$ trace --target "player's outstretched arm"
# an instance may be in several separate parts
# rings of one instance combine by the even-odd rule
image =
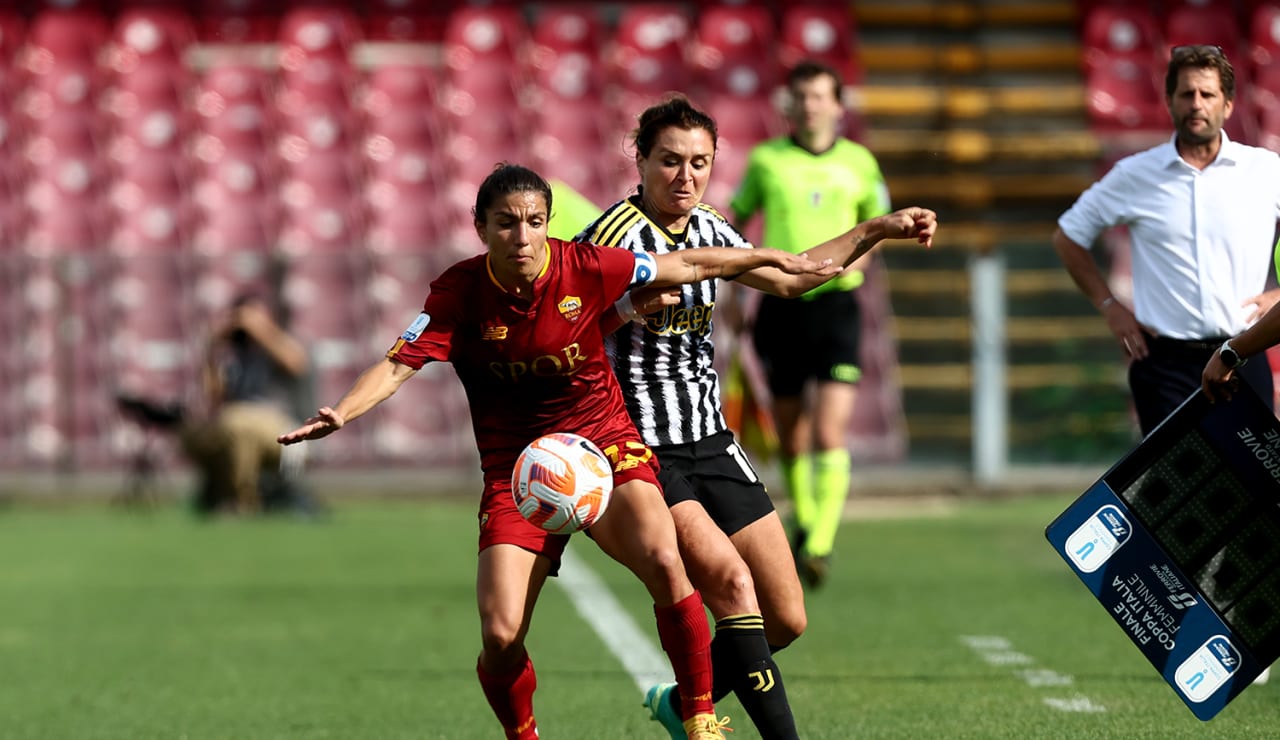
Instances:
[[[909,207],[865,221],[841,235],[808,249],[803,255],[816,262],[829,260],[840,268],[836,273],[823,276],[815,274],[790,274],[767,267],[755,269],[739,277],[738,282],[768,293],[785,297],[796,297],[821,284],[868,253],[880,242],[887,239],[913,239],[929,248],[938,226],[936,212],[920,207]]]
[[[341,429],[344,425],[367,412],[394,394],[403,383],[416,372],[413,368],[385,357],[379,362],[365,370],[357,379],[351,388],[334,407],[321,407],[315,416],[308,419],[298,428],[282,434],[276,439],[279,443],[287,445],[310,439],[319,439]]]
[[[732,278],[754,269],[762,267],[772,267],[786,274],[815,276],[821,282],[838,273],[842,268],[828,260],[813,260],[803,255],[797,255],[774,249],[747,249],[723,247],[702,247],[695,249],[685,249],[654,256],[657,269],[655,279],[649,284],[658,287],[698,282],[709,278]]]

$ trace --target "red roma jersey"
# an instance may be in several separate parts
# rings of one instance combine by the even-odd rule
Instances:
[[[465,387],[485,480],[509,476],[519,452],[536,437],[553,432],[575,432],[602,445],[625,433],[638,440],[604,349],[598,320],[631,286],[649,284],[655,272],[652,258],[623,250],[547,239],[548,264],[534,282],[532,300],[527,302],[502,288],[489,269],[487,254],[456,263],[432,283],[421,315],[387,353],[388,358],[419,370],[428,361],[449,361]]]

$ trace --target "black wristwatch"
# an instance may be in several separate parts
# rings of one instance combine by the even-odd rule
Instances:
[[[1242,358],[1235,349],[1231,347],[1227,339],[1222,345],[1218,351],[1219,356],[1224,366],[1228,369],[1234,369],[1244,364],[1246,360]]]

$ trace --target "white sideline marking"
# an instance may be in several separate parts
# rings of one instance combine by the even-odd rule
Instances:
[[[1088,698],[1083,696],[1077,696],[1071,699],[1047,698],[1043,700],[1045,704],[1061,711],[1070,712],[1097,713],[1106,712],[1105,707],[1094,703]]]
[[[1028,666],[1035,662],[1031,657],[1014,650],[1011,642],[1006,637],[995,635],[962,635],[958,638],[989,664],[1008,666]],[[1070,686],[1074,683],[1074,677],[1047,669],[1030,667],[1013,672],[1030,687],[1035,688]],[[1095,703],[1087,697],[1078,694],[1069,698],[1047,697],[1042,698],[1043,703],[1057,710],[1067,712],[1101,713],[1106,711],[1105,706]]]
[[[608,588],[583,560],[577,557],[571,544],[563,554],[558,578],[554,579],[564,589],[580,615],[592,628],[613,654],[622,664],[642,693],[654,684],[674,681],[673,673],[663,652],[655,647],[647,633],[641,629],[620,604]]]

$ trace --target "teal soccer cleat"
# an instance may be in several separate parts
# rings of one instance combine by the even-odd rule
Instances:
[[[677,685],[673,683],[664,683],[651,686],[646,693],[644,704],[650,711],[650,719],[657,721],[667,730],[672,740],[687,740],[687,735],[680,715],[676,710],[673,701]]]

